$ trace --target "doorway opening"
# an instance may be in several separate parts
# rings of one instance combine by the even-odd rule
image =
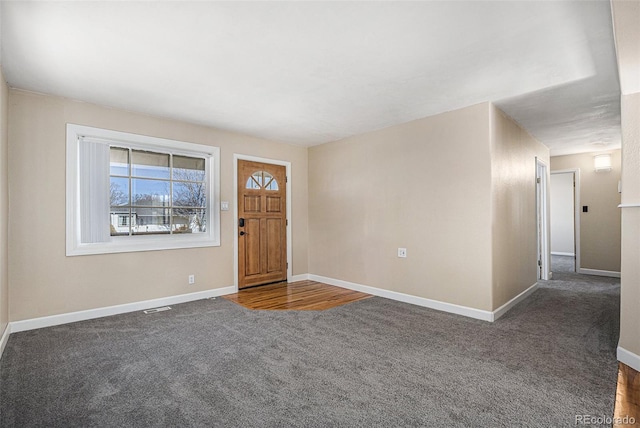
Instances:
[[[552,266],[552,271],[563,272],[580,272],[580,250],[579,173],[579,169],[568,169],[551,171],[550,194],[551,207],[550,212],[550,221]]]

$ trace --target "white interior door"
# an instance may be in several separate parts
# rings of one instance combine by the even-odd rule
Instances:
[[[536,162],[536,200],[537,222],[538,272],[538,279],[546,280],[550,279],[550,261],[549,240],[548,217],[549,213],[548,208],[548,191],[547,168],[545,163],[537,159]]]

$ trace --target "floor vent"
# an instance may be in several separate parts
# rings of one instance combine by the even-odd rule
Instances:
[[[143,311],[146,314],[150,314],[164,311],[171,310],[171,307],[167,306],[165,306],[163,307],[155,308]]]

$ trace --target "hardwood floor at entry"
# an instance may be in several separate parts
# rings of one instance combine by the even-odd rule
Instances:
[[[242,290],[234,294],[222,296],[226,299],[241,305],[249,309],[274,310],[323,310],[372,297],[372,295],[329,285],[313,281],[300,281],[292,283],[285,282],[261,286]]]
[[[640,426],[640,373],[636,371],[632,368],[622,363],[619,363],[619,369],[616,398],[614,416],[617,420],[623,421],[632,419],[636,420],[634,424],[623,423],[612,425],[616,427]]]

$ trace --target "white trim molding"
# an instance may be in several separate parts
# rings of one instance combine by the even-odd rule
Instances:
[[[0,339],[0,359],[2,356],[5,348],[9,338],[9,336],[11,332],[11,325],[9,322],[5,328],[5,329]]]
[[[11,333],[19,332],[87,320],[126,313],[144,310],[166,305],[177,304],[235,293],[237,289],[232,286],[155,299],[94,309],[80,311],[12,322],[9,324]]]
[[[513,298],[501,306],[497,309],[493,311],[493,319],[490,321],[494,321],[502,316],[512,308],[519,303],[525,299],[535,291],[536,291],[538,287],[538,283],[536,282],[518,295]]]
[[[300,274],[298,275],[294,275],[289,278],[288,282],[295,282],[309,280],[309,274]]]
[[[509,301],[494,311],[488,311],[430,299],[398,292],[378,288],[327,277],[311,274],[295,276],[301,278],[320,282],[340,287],[362,292],[389,299],[442,311],[485,321],[493,322],[502,316],[517,304],[525,299],[539,287],[537,282]]]
[[[308,279],[340,287],[362,292],[389,299],[455,314],[490,322],[494,321],[494,313],[489,311],[448,303],[416,296],[369,286],[350,282],[326,277],[312,274],[308,274]]]
[[[640,371],[640,356],[619,346],[618,345],[617,352],[617,360],[623,363],[637,371]]]
[[[550,177],[549,168],[545,162],[536,157],[535,183],[536,199],[536,216],[537,256],[539,265],[538,274],[538,279],[545,280],[549,280],[551,271],[550,248],[550,188]]]
[[[621,272],[602,270],[583,268],[578,269],[578,273],[587,275],[591,275],[609,277],[621,278]]]
[[[640,203],[626,203],[618,205],[619,208],[638,208],[640,207]]]
[[[551,255],[566,256],[568,256],[575,257],[575,253],[563,252],[553,252],[552,250]]]

